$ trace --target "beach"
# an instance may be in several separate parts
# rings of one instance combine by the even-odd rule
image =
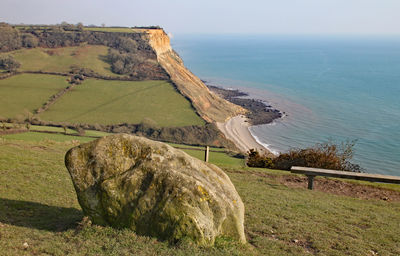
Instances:
[[[250,125],[247,118],[243,115],[239,115],[229,119],[229,120],[224,123],[218,122],[217,126],[224,134],[228,139],[232,140],[239,149],[244,152],[248,152],[251,149],[257,149],[260,153],[269,155],[273,156],[273,154],[267,149],[256,141],[256,140],[251,134],[249,130]]]

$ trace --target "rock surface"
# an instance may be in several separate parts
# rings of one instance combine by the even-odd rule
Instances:
[[[129,228],[141,235],[153,236],[163,240],[176,242],[187,236],[199,244],[209,245],[214,243],[215,238],[222,235],[232,237],[245,243],[244,228],[244,206],[239,196],[227,175],[217,167],[194,158],[181,151],[163,143],[125,134],[119,134],[106,137],[75,147],[68,151],[65,157],[65,162],[74,184],[80,204],[85,214],[89,216],[95,224],[108,225],[119,228]]]

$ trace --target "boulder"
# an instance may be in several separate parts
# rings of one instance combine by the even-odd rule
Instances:
[[[81,206],[85,215],[89,216],[94,224],[107,225],[118,228],[128,228],[134,230],[137,234],[156,237],[173,243],[185,238],[189,238],[199,244],[212,245],[217,236],[228,236],[245,243],[244,228],[244,205],[228,176],[220,169],[212,164],[206,163],[190,156],[183,152],[164,143],[152,141],[145,138],[124,134],[119,134],[98,139],[70,149],[65,156],[65,164],[70,174]]]

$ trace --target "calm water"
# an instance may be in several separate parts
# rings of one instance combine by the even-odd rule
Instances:
[[[354,162],[360,164],[369,172],[400,175],[400,38],[366,38],[263,36],[196,36],[182,35],[173,37],[172,46],[180,54],[188,68],[202,79],[226,88],[239,88],[250,93],[254,97],[268,101],[277,108],[286,112],[287,116],[271,125],[256,126],[251,128],[253,134],[273,151],[284,151],[292,147],[301,147],[308,146],[331,139],[337,142],[356,139]]]

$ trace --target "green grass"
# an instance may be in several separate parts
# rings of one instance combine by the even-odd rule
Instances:
[[[38,71],[55,72],[68,73],[72,64],[80,67],[88,68],[102,75],[111,76],[119,76],[116,74],[112,73],[110,66],[105,60],[108,52],[108,47],[97,45],[84,45],[74,47],[66,47],[53,49],[43,48],[23,49],[11,52],[15,59],[21,63],[20,71]]]
[[[43,131],[56,132],[60,132],[64,133],[65,132],[63,128],[62,127],[44,126],[35,125],[31,125],[30,127],[30,131]],[[67,134],[72,134],[76,133],[76,131],[72,129],[67,128],[66,130]]]
[[[42,106],[42,104],[48,100],[50,96],[56,93],[62,89],[68,86],[68,84],[65,77],[48,75],[28,74],[21,74],[6,79],[0,80],[0,116],[10,118],[16,117],[18,115],[25,115],[27,111],[32,112],[36,109]]]
[[[110,81],[91,79],[86,79],[84,83],[76,87],[60,99],[46,111],[39,115],[40,119],[57,122],[103,124],[132,123],[139,123],[146,119],[151,119],[161,126],[173,127],[191,125],[201,125],[205,122],[196,114],[188,101],[174,89],[170,83],[163,81]]]
[[[371,200],[363,200],[302,189],[291,189],[261,175],[268,174],[282,175],[286,172],[241,168],[230,168],[226,170],[245,204],[245,229],[249,244],[242,246],[228,239],[218,239],[215,248],[204,248],[185,242],[175,245],[169,245],[152,238],[139,236],[128,230],[118,230],[98,226],[78,227],[77,223],[82,219],[83,215],[76,198],[73,186],[64,164],[64,153],[77,143],[72,141],[60,142],[45,140],[39,142],[21,141],[9,138],[0,140],[0,255],[125,255],[311,255],[373,255],[373,251],[379,255],[400,255],[400,236],[397,232],[400,228],[400,203]],[[22,249],[24,241],[30,245],[27,250]]]
[[[132,33],[135,31],[131,28],[125,27],[118,28],[108,27],[85,27],[84,30],[91,31],[109,32],[119,32],[128,33]]]
[[[6,135],[0,136],[0,138],[2,138],[8,140],[15,140],[24,141],[35,142],[52,141],[59,142],[74,141],[78,141],[83,143],[86,142],[94,140],[94,138],[79,136],[74,136],[59,134],[44,133],[36,132],[23,132],[25,133],[21,133]]]
[[[206,148],[203,146],[199,146],[185,145],[173,143],[166,143],[168,144],[175,147],[176,145],[176,147],[187,148],[193,148],[203,150]],[[210,147],[210,150],[215,151],[219,151],[223,152],[227,149],[223,148]]]
[[[224,167],[231,166],[244,166],[245,164],[244,159],[235,158],[230,156],[225,153],[221,152],[210,152],[209,155],[209,162],[216,165],[221,166],[226,166]],[[204,160],[205,151],[200,151],[185,149],[181,150],[185,152],[188,154],[201,160]]]
[[[30,131],[43,131],[58,132],[63,133],[65,132],[63,128],[61,127],[45,126],[31,125],[30,127]],[[85,130],[85,136],[98,136],[100,137],[110,135],[110,133],[92,130]],[[67,128],[66,131],[67,134],[75,134],[78,132],[75,130]]]

